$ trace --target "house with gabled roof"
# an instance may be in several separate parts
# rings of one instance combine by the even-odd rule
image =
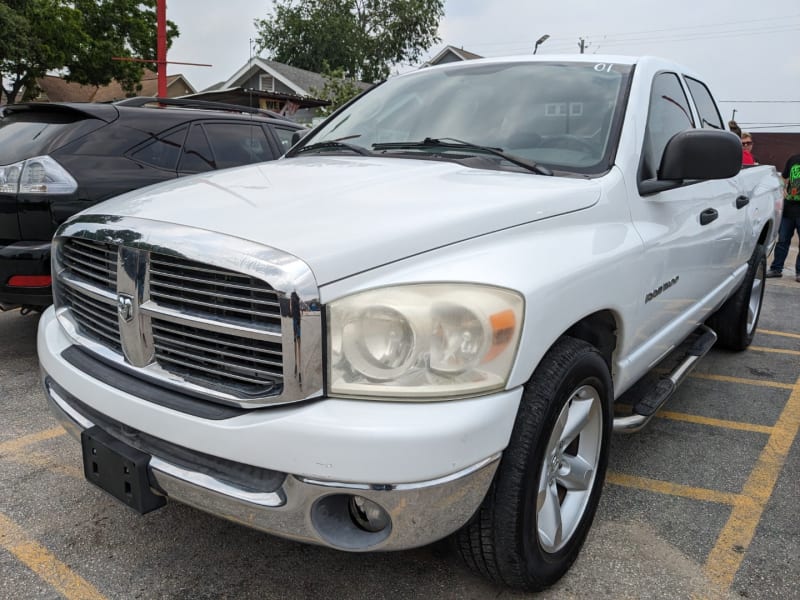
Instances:
[[[301,97],[313,97],[315,91],[322,89],[326,81],[324,75],[275,61],[256,56],[251,59],[222,84],[222,88],[231,88],[238,87],[266,92],[273,92]]]
[[[447,45],[431,59],[423,64],[422,67],[432,66],[454,62],[483,58],[482,56],[465,50],[451,45]]]
[[[191,96],[195,99],[211,100],[251,106],[298,117],[298,111],[312,112],[316,108],[330,103],[318,97],[319,93],[326,84],[326,77],[317,73],[265,58],[255,56],[250,59],[228,79]],[[358,82],[358,88],[367,89],[371,85]],[[310,120],[311,115],[305,115],[300,120]]]
[[[146,69],[140,83],[142,89],[132,94],[124,90],[121,84],[115,80],[104,86],[83,85],[78,83],[66,81],[63,77],[48,75],[37,79],[36,83],[40,92],[34,101],[43,102],[111,102],[133,96],[156,96],[158,88],[157,73]],[[196,90],[182,74],[167,75],[167,97],[172,98],[194,93]]]

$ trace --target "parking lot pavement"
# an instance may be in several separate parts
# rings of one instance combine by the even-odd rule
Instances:
[[[577,563],[561,582],[536,598],[740,598],[800,598],[800,521],[797,507],[800,470],[800,283],[786,277],[769,281],[759,331],[750,350],[739,354],[713,350],[654,421],[643,432],[614,438],[610,470],[597,518]],[[65,434],[48,411],[40,388],[35,349],[36,316],[13,312],[0,315],[0,598],[260,598],[448,598],[469,599],[534,597],[498,588],[470,574],[456,560],[445,543],[399,553],[348,554],[274,538],[175,503],[142,518],[82,480],[79,445]]]

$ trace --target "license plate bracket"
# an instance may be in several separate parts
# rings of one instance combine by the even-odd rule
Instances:
[[[149,455],[140,451],[111,436],[96,426],[81,432],[84,473],[87,480],[141,514],[145,514],[166,504],[166,497],[155,494],[151,489],[148,474]]]

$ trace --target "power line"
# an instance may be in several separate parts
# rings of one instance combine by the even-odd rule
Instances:
[[[688,41],[713,37],[730,37],[745,34],[749,35],[760,34],[789,32],[800,30],[800,23],[788,23],[792,19],[800,18],[800,14],[790,16],[786,18],[767,18],[743,21],[732,21],[715,24],[711,26],[701,25],[665,29],[645,30],[629,32],[583,35],[584,39],[593,38],[600,38],[597,43],[616,45],[642,41],[655,42]],[[471,47],[496,46],[530,46],[530,40],[523,41],[495,42],[477,42]],[[551,51],[555,48],[569,49],[574,48],[573,41],[559,41],[552,38],[545,48]],[[775,23],[764,27],[752,27],[753,23],[763,22],[770,21]],[[742,25],[743,27],[731,29],[725,27],[731,25]],[[669,33],[669,35],[652,37],[652,34]]]
[[[800,103],[800,100],[718,100],[718,102],[723,103],[784,103]]]
[[[796,123],[792,124],[791,123],[787,124],[768,124],[749,126],[746,128],[751,131],[755,130],[766,129],[792,128],[800,128],[800,123]],[[742,125],[742,123],[739,124]]]
[[[800,19],[800,14],[784,17],[779,17],[722,22],[711,25],[699,25],[669,28],[665,29],[644,30],[629,32],[582,34],[586,38],[593,38],[602,37],[613,40],[629,36],[637,36],[668,32],[673,35],[698,35],[707,33],[710,28],[712,34],[718,28],[730,25],[742,25],[746,27],[734,31],[741,33],[751,33],[760,29],[752,27],[753,23],[768,21],[775,21],[774,25],[768,26],[769,28],[780,27],[800,27],[800,23],[796,24],[787,23],[793,19]],[[530,45],[530,40],[523,41],[497,42],[478,42],[472,45],[473,47],[507,45]],[[552,38],[547,48],[554,46]],[[707,31],[687,31],[680,33],[684,30],[696,30],[698,29]],[[568,42],[556,42],[561,46]],[[569,47],[574,42],[569,41]]]
[[[667,32],[676,33],[686,29],[704,29],[708,27],[714,28],[717,27],[724,27],[730,25],[747,25],[746,31],[750,31],[754,30],[750,26],[754,23],[766,21],[776,21],[784,25],[791,19],[800,18],[800,14],[784,17],[777,17],[757,19],[751,19],[739,21],[731,21],[713,24],[714,25],[701,25],[687,26],[663,29],[636,31],[638,32],[623,32],[611,34],[596,34],[586,37],[597,37],[600,35],[609,35],[613,37],[632,35],[638,35]]]
[[[800,24],[793,26],[777,26],[761,29],[747,29],[720,31],[713,33],[696,32],[658,37],[644,36],[633,38],[621,39],[606,35],[596,36],[584,36],[588,39],[592,39],[597,45],[608,46],[622,46],[630,44],[653,44],[696,41],[713,39],[736,38],[746,35],[751,36],[781,33],[791,33],[800,30]],[[571,43],[557,41],[547,47],[549,51],[568,48]]]

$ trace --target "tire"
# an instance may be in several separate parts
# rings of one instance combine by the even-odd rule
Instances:
[[[755,334],[762,306],[765,286],[766,260],[765,251],[763,245],[757,245],[748,263],[748,270],[742,283],[733,295],[707,320],[707,324],[718,334],[717,346],[731,350],[741,351],[746,349],[751,343]]]
[[[607,364],[598,351],[588,343],[564,336],[549,350],[526,385],[512,434],[488,493],[477,513],[455,536],[456,546],[462,558],[472,570],[500,584],[527,591],[539,591],[553,584],[567,571],[577,557],[593,520],[605,478],[612,425],[612,383]]]

